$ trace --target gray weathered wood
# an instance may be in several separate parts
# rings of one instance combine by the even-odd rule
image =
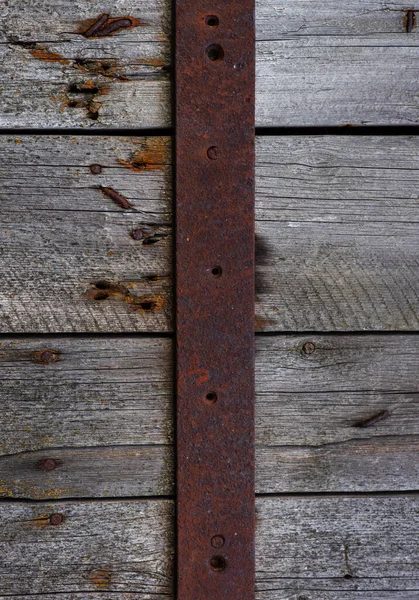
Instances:
[[[257,146],[257,248],[258,254],[257,307],[258,327],[265,330],[404,330],[419,329],[419,280],[417,276],[419,257],[419,241],[418,230],[419,214],[417,178],[419,174],[418,138],[394,137],[310,137],[261,137]]]
[[[174,522],[173,507],[170,501],[72,502],[21,504],[12,503],[0,505],[0,576],[1,598],[30,598],[35,596],[41,600],[52,597],[68,600],[87,596],[96,600],[102,597],[150,599],[156,597],[173,598],[173,540]],[[256,600],[334,600],[342,598],[346,600],[414,600],[419,591],[419,577],[416,553],[419,509],[417,495],[401,497],[270,498],[257,500],[256,567]],[[54,526],[49,523],[50,514],[61,514],[64,518],[63,524]],[[226,546],[226,558],[234,562],[234,552]]]
[[[49,0],[36,0],[22,9],[22,2],[10,2],[0,10],[0,47],[2,86],[0,127],[151,127],[168,125],[170,121],[170,2],[166,0],[146,0],[139,5],[131,0],[97,4],[84,0],[59,0],[52,9]],[[256,12],[257,36],[257,123],[262,126],[279,125],[404,124],[417,123],[417,64],[419,56],[416,27],[406,34],[406,12],[418,8],[417,2],[407,4],[399,0],[356,0],[350,3],[337,0],[287,0],[258,0]],[[81,33],[105,11],[113,18],[130,16],[141,21],[140,26],[118,31],[110,37],[86,38]],[[87,86],[87,90],[79,92],[80,86]]]
[[[0,239],[2,248],[0,302],[0,330],[5,332],[116,331],[171,331],[171,168],[170,139],[164,138],[25,136],[0,137]],[[419,288],[417,273],[419,254],[418,220],[419,148],[417,137],[289,136],[257,139],[256,199],[257,259],[256,329],[260,331],[419,330],[418,304]],[[101,191],[101,186],[111,188],[126,197],[134,208],[125,211]],[[97,301],[95,283],[109,281],[108,299]],[[137,229],[150,237],[156,243],[148,245],[130,236]],[[102,164],[101,174],[92,174],[89,165]],[[142,300],[151,300],[148,311],[141,308]]]
[[[73,598],[102,598],[112,592],[120,598],[125,598],[124,592],[142,600],[172,597],[173,539],[173,509],[171,501],[154,502],[149,500],[132,502],[103,502],[99,503],[71,502],[60,504],[12,504],[0,505],[0,598],[24,595],[46,598],[56,597]],[[50,525],[49,518],[51,514],[61,514],[65,518],[61,525]]]
[[[173,442],[172,343],[170,339],[122,338],[30,338],[0,339],[0,431],[0,495],[11,498],[110,497],[173,494],[172,446]],[[257,489],[258,493],[409,490],[416,489],[418,478],[419,413],[417,381],[419,366],[419,335],[390,336],[286,336],[257,338],[256,373],[257,395],[256,399]],[[365,429],[354,426],[388,410],[387,418]],[[58,360],[45,365],[38,361],[43,350],[55,351]],[[50,472],[43,469],[43,462],[49,458],[55,460],[58,466]],[[315,351],[308,355],[302,351],[308,341],[314,343]]]
[[[257,504],[256,571],[257,589],[256,598],[262,600],[301,600],[308,597],[312,600],[360,599],[365,600],[412,600],[419,589],[419,580],[416,570],[415,538],[418,534],[418,497],[413,495],[409,497],[319,498],[280,498],[258,499]]]
[[[65,138],[29,137],[5,137],[0,140],[0,160],[3,185],[0,192],[2,257],[0,271],[4,284],[0,293],[0,331],[165,331],[171,328],[171,247],[168,224],[170,205],[170,167],[167,156],[170,140],[159,138],[140,139],[136,138]],[[133,208],[125,210],[103,192],[103,188],[110,188],[127,199]],[[92,173],[89,166],[103,164],[103,171],[97,175]],[[140,239],[132,239],[133,231],[139,231]]]

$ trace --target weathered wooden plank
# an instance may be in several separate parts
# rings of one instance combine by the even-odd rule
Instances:
[[[8,504],[0,506],[0,546],[2,551],[0,561],[0,580],[1,598],[18,595],[35,595],[39,598],[63,597],[102,597],[109,592],[119,593],[118,597],[125,598],[124,593],[135,594],[135,598],[144,599],[172,597],[173,530],[173,509],[171,501],[154,501],[86,503],[82,502],[57,504]],[[55,526],[50,523],[50,514],[63,515],[63,523]]]
[[[139,5],[132,0],[118,0],[111,4],[104,2],[91,4],[88,0],[59,0],[52,11],[49,0],[38,0],[30,5],[14,2],[2,7],[0,19],[0,46],[2,89],[2,107],[0,115],[0,126],[8,127],[154,127],[170,121],[170,92],[167,68],[170,63],[169,39],[170,21],[169,3],[165,0],[146,0]],[[107,37],[85,36],[90,26],[107,12],[110,18],[130,18],[132,27],[122,27]]]
[[[291,599],[330,600],[355,598],[364,600],[399,599],[419,590],[419,581],[416,574],[415,538],[418,533],[417,496],[410,497],[324,498],[280,498],[258,499],[257,504],[258,526],[256,539],[257,573],[257,598],[261,600],[276,599]]]
[[[2,87],[0,127],[151,127],[170,125],[170,2],[166,0],[147,0],[139,6],[131,0],[97,4],[84,0],[60,0],[52,11],[48,0],[37,0],[23,10],[19,1],[2,6],[0,17],[0,47]],[[357,0],[345,4],[337,0],[295,0],[284,3],[277,0],[258,0],[256,13],[257,35],[257,122],[259,126],[277,125],[408,124],[417,123],[417,63],[419,55],[415,11],[418,7],[417,2],[407,5],[400,0]],[[132,20],[108,36],[86,38],[83,34],[105,12],[112,18],[128,17]]]
[[[173,494],[173,453],[172,344],[170,339],[122,338],[24,338],[0,340],[0,431],[0,495],[11,498],[113,497]],[[417,381],[419,365],[419,337],[415,335],[393,336],[287,336],[257,338],[256,385],[256,436],[257,452],[256,487],[258,493],[340,491],[416,490],[418,478],[419,415]],[[368,427],[357,426],[384,411],[387,417]],[[57,360],[44,365],[39,359],[46,350],[54,352]],[[53,459],[57,466],[50,471],[44,467],[46,459]]]
[[[167,157],[170,139],[108,138],[104,140],[76,138],[29,137],[1,139],[2,186],[1,193],[1,232],[2,258],[0,271],[3,282],[0,301],[1,331],[165,331],[171,328],[171,247],[168,222],[170,211],[170,168]]]
[[[271,137],[259,139],[257,150],[257,232],[259,247],[257,293],[257,325],[263,330],[407,330],[418,329],[419,321],[418,305],[419,287],[417,273],[419,254],[417,184],[419,162],[417,138],[347,137]]]
[[[20,504],[11,503],[0,505],[0,573],[1,597],[29,598],[35,596],[41,600],[52,596],[68,600],[87,596],[99,599],[99,593],[108,597],[148,599],[156,596],[170,599],[173,594],[172,581],[174,516],[172,501],[86,502],[71,502],[60,503]],[[414,495],[403,497],[270,498],[257,500],[256,569],[256,600],[301,600],[308,597],[312,600],[333,600],[337,598],[371,600],[413,600],[419,591],[419,577],[416,556],[416,540],[418,532],[418,497]],[[64,516],[62,523],[54,526],[49,521],[51,514]],[[230,551],[226,545],[226,556],[228,561]]]
[[[25,136],[0,138],[0,239],[2,247],[0,303],[0,330],[5,332],[116,331],[171,331],[171,155],[169,138]],[[257,219],[257,290],[256,327],[258,331],[419,330],[417,269],[419,253],[418,221],[419,145],[416,137],[289,136],[257,139],[256,215]],[[102,190],[107,187],[123,195],[134,208],[125,210]],[[106,282],[110,289],[98,289],[94,284]]]

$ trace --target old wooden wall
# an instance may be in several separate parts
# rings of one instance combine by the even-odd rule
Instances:
[[[169,0],[58,0],[0,1],[0,278],[0,600],[171,599],[174,593],[174,557],[172,227],[171,14]],[[419,123],[419,50],[415,1],[407,5],[399,0],[257,0],[256,294],[257,600],[416,600],[419,596],[418,532],[419,368],[419,145],[415,125]],[[89,26],[108,13],[112,31],[104,37],[89,36]]]

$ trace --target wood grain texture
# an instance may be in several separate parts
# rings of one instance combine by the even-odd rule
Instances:
[[[419,252],[418,224],[419,220],[417,182],[419,172],[418,139],[411,137],[309,137],[260,137],[257,150],[256,198],[257,230],[257,313],[259,329],[270,330],[417,330],[419,323],[418,303],[419,285],[417,275]]]
[[[171,238],[172,228],[171,142],[168,138],[29,136],[7,136],[0,138],[0,240],[2,248],[0,303],[0,330],[4,332],[98,332],[171,331]],[[257,139],[256,190],[257,280],[256,331],[290,331],[419,330],[418,284],[419,240],[417,233],[419,168],[419,145],[416,137],[283,136]],[[114,190],[133,206],[126,211],[102,190]],[[106,291],[95,286],[104,282],[111,286]],[[93,174],[90,167],[100,165],[101,173]]]
[[[125,598],[124,592],[142,600],[172,597],[173,539],[173,503],[160,500],[156,502],[151,501],[90,503],[74,502],[59,504],[8,504],[0,506],[0,545],[2,549],[0,561],[0,580],[1,598],[12,596],[26,595],[41,598],[61,597],[68,598],[102,598],[112,592],[120,598]],[[49,520],[51,514],[62,514],[64,519],[62,525],[52,526]]]
[[[171,328],[171,240],[168,220],[171,209],[170,191],[169,138],[106,138],[27,137],[5,137],[0,140],[0,155],[3,186],[0,192],[2,258],[0,271],[3,282],[0,300],[1,331],[47,332],[53,331],[166,331]],[[118,202],[119,196],[133,207],[125,210]],[[92,174],[94,166],[101,168],[101,174]],[[112,197],[117,192],[116,202]]]
[[[148,496],[173,494],[173,440],[172,343],[170,339],[122,338],[30,338],[0,339],[0,410],[0,495],[7,498],[70,498]],[[418,478],[419,413],[417,379],[419,364],[419,337],[415,335],[393,336],[285,336],[257,338],[256,373],[256,488],[258,493],[415,490]],[[46,349],[56,353],[57,361],[43,365],[38,359]],[[368,427],[356,426],[387,410],[386,418]],[[45,459],[53,459],[57,466],[49,472],[44,467]],[[303,352],[309,342],[315,349],[309,356]]]
[[[155,127],[170,122],[170,89],[167,69],[170,64],[168,33],[170,29],[169,3],[165,0],[147,0],[140,5],[132,0],[117,0],[111,3],[103,1],[92,3],[87,0],[58,0],[52,9],[48,0],[38,0],[30,5],[17,1],[1,7],[0,22],[0,46],[2,89],[2,107],[0,115],[0,126],[6,127]],[[130,17],[139,21],[138,26],[119,30],[107,37],[86,37],[82,34],[105,12],[112,18]]]
[[[399,600],[403,597],[414,598],[413,592],[418,593],[419,583],[416,573],[416,555],[414,538],[418,535],[417,496],[398,498],[373,497],[361,498],[280,498],[258,499],[257,504],[256,573],[257,587],[256,598],[260,600],[288,599],[297,600],[307,597],[311,600],[328,600],[360,598],[364,600]]]
[[[171,121],[170,98],[170,2],[166,0],[146,0],[139,5],[132,0],[92,3],[87,0],[59,0],[52,10],[48,0],[37,0],[22,8],[22,1],[2,3],[0,17],[0,47],[2,86],[0,127],[152,127],[169,125]],[[258,126],[374,124],[409,124],[418,122],[417,99],[417,63],[419,55],[416,24],[407,34],[407,11],[419,9],[417,1],[407,5],[400,0],[356,0],[348,4],[335,0],[295,0],[281,3],[277,0],[258,0],[256,8],[257,42],[257,122]],[[130,17],[141,21],[138,26],[118,30],[111,36],[86,38],[81,34],[105,12],[112,18]]]
[[[1,598],[55,598],[74,600],[88,596],[97,600],[104,596],[116,599],[134,597],[142,600],[173,597],[173,541],[174,519],[172,501],[79,502],[23,504],[11,503],[0,505],[0,535],[2,550],[0,561]],[[256,565],[256,600],[263,600],[333,600],[337,598],[371,600],[413,600],[419,591],[419,580],[416,556],[416,540],[418,532],[418,497],[413,495],[402,497],[265,498],[257,500]],[[64,518],[63,523],[55,527],[49,523],[50,514],[61,514]],[[226,541],[225,556],[234,565],[234,550]]]

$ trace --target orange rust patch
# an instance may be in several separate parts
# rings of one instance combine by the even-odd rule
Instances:
[[[105,85],[99,85],[90,80],[80,83],[74,83],[69,85],[65,93],[57,97],[51,97],[52,100],[62,102],[61,109],[62,110],[69,108],[80,108],[85,110],[87,117],[94,120],[98,119],[101,106],[95,101],[101,96],[109,94],[109,86]]]
[[[168,162],[168,146],[165,138],[159,137],[151,137],[141,141],[141,149],[133,154],[128,161],[120,159],[118,162],[123,166],[138,172],[140,172],[164,168]]]
[[[35,351],[32,355],[33,360],[42,364],[48,364],[59,361],[61,352],[56,350],[46,348],[48,349],[37,351]]]
[[[30,51],[31,55],[36,59],[41,60],[45,62],[66,64],[70,64],[70,61],[57,52],[50,51],[46,46],[40,46],[36,48],[31,50]]]
[[[49,526],[49,515],[40,515],[34,519],[27,521],[26,524],[28,527],[39,528],[43,528]]]
[[[107,95],[109,92],[109,85],[99,85],[91,80],[87,80],[82,83],[74,83],[69,86],[69,93],[77,95],[78,94],[93,94],[94,96]]]
[[[270,326],[275,324],[274,320],[259,316],[255,315],[255,331],[261,331],[268,330]]]
[[[166,66],[166,62],[163,58],[159,57],[147,57],[149,58],[139,59],[135,62],[138,64],[155,67],[162,67]]]
[[[104,569],[95,570],[89,574],[89,579],[92,584],[98,589],[105,588],[109,587],[111,583],[112,579],[112,572],[110,568],[102,568]]]
[[[129,306],[129,312],[151,313],[162,309],[165,303],[165,298],[161,295],[151,295],[139,297],[132,293],[133,283],[129,282],[125,284],[115,284],[104,281],[98,281],[93,287],[87,291],[87,298],[99,303],[112,299],[126,302]]]

